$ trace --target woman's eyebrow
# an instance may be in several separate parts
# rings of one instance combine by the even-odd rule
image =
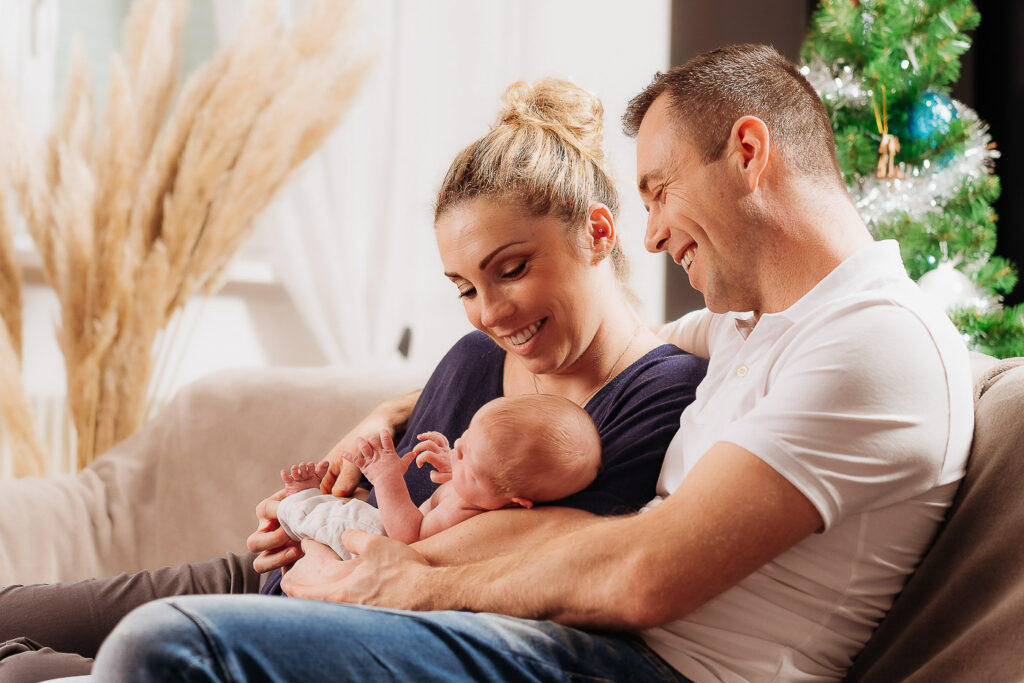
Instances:
[[[514,241],[501,246],[494,250],[482,259],[479,265],[479,269],[484,270],[492,259],[499,253],[505,249],[523,243],[523,241]]]
[[[481,270],[485,269],[491,261],[496,256],[502,251],[512,246],[524,243],[524,241],[513,241],[498,247],[483,258],[477,267]],[[449,272],[445,271],[444,275],[449,278],[457,278],[462,279],[462,276],[454,272]]]

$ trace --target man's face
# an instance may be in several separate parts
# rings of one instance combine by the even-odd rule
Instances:
[[[708,307],[715,312],[751,310],[750,272],[756,265],[751,259],[751,237],[739,209],[740,194],[739,179],[731,170],[729,149],[718,161],[703,165],[697,147],[690,142],[671,118],[667,95],[662,95],[653,103],[644,117],[637,136],[637,167],[639,192],[649,215],[644,245],[651,252],[665,251],[687,272],[691,286],[703,293]]]

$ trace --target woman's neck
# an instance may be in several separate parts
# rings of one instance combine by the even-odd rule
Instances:
[[[541,393],[559,395],[583,405],[624,370],[663,342],[641,322],[639,316],[627,302],[623,301],[608,307],[584,351],[567,366],[551,374],[534,375],[512,357],[506,356],[504,386],[506,395]]]

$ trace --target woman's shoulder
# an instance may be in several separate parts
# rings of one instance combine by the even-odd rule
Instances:
[[[640,358],[620,374],[627,383],[640,380],[677,383],[683,380],[702,379],[707,370],[708,360],[689,353],[672,344],[667,343],[656,347]]]
[[[672,420],[678,420],[678,414],[694,399],[697,386],[706,374],[708,361],[685,352],[670,344],[663,344],[651,350],[623,371],[586,405],[599,428],[608,420],[635,419],[634,413],[642,413],[650,417],[665,416]]]
[[[468,333],[455,342],[436,367],[440,369],[449,366],[455,366],[462,367],[466,365],[475,365],[480,364],[491,365],[497,361],[503,361],[506,352],[485,334],[477,330]]]

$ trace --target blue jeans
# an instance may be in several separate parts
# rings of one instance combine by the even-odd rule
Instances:
[[[461,611],[413,612],[265,596],[192,596],[155,601],[135,610],[121,622],[100,649],[92,675],[100,681],[389,681],[687,681],[637,639],[619,634],[594,634],[548,622]]]

